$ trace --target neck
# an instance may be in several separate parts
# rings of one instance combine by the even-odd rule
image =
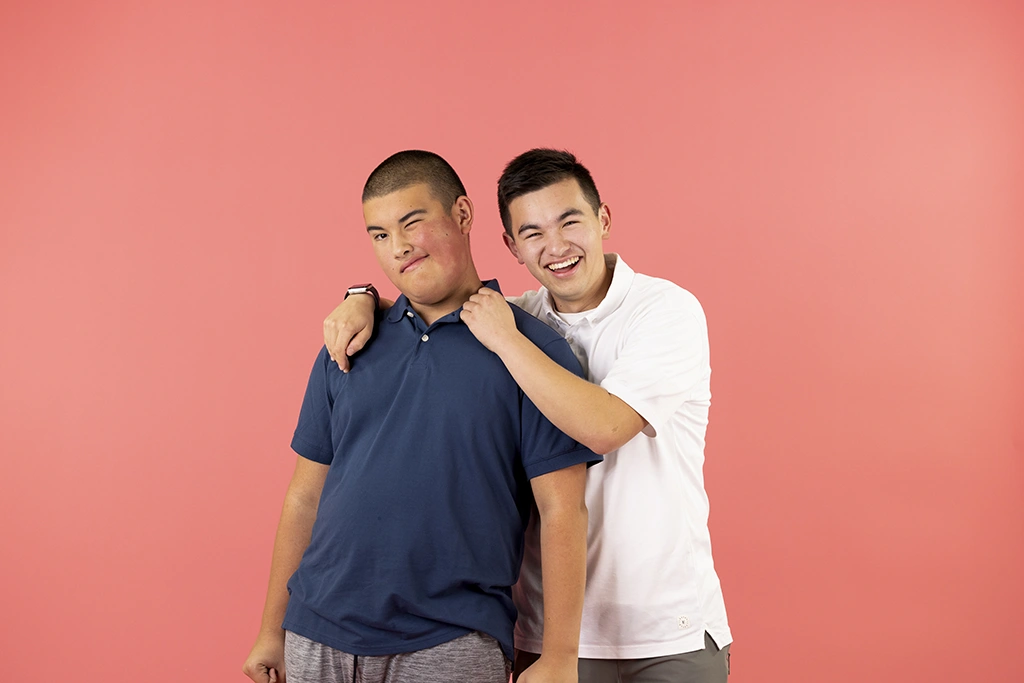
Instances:
[[[410,299],[410,305],[413,309],[424,321],[429,326],[437,320],[461,308],[469,298],[481,288],[482,283],[474,267],[471,267],[460,284],[441,300],[431,303],[415,302]]]
[[[556,310],[562,313],[580,313],[597,308],[606,296],[611,284],[614,271],[606,266],[604,276],[598,286],[576,299],[566,300],[557,297],[552,293],[552,301]]]

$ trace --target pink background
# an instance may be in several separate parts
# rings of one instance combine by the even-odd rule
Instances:
[[[473,241],[481,273],[517,293],[532,282],[501,246],[493,191],[502,163],[532,145],[569,147],[591,167],[614,216],[611,246],[639,270],[673,279],[703,300],[711,329],[714,401],[706,453],[715,552],[734,629],[734,683],[1020,680],[1024,664],[1024,192],[1024,10],[1018,2],[519,2],[512,3],[22,2],[0,5],[0,524],[3,678],[21,681],[242,681],[240,668],[257,630],[276,519],[295,455],[287,448],[323,319],[349,282],[382,281],[361,223],[359,191],[366,174],[386,155],[409,146],[436,150],[459,169],[479,210]]]

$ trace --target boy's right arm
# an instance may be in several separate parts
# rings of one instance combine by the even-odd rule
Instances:
[[[329,466],[299,456],[284,502],[275,540],[267,595],[259,634],[256,642],[243,667],[243,673],[257,683],[284,683],[286,673],[284,669],[284,632],[282,625],[289,596],[286,585],[297,568],[302,556],[310,541],[313,524],[315,520],[320,497]]]
[[[324,321],[324,341],[329,354],[343,372],[349,372],[349,358],[363,348],[372,335],[374,324],[374,297],[369,294],[353,294],[338,305]],[[381,298],[379,306],[383,309],[390,308],[395,302]]]

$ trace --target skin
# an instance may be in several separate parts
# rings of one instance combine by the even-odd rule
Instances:
[[[363,205],[364,218],[378,264],[395,287],[406,295],[412,307],[428,325],[457,309],[482,286],[470,253],[469,238],[474,214],[472,202],[465,196],[459,197],[448,211],[432,194],[427,184],[417,184],[383,196],[369,199]]]
[[[364,220],[380,267],[428,325],[464,305],[482,286],[471,257],[469,237],[473,221],[473,205],[467,196],[459,197],[448,211],[425,184],[417,184],[363,203]],[[560,683],[577,680],[577,660],[586,572],[587,509],[585,503],[586,465],[581,463],[530,480],[540,519],[545,624],[542,657],[518,679],[526,683]],[[260,635],[242,671],[253,680],[262,683],[284,681],[284,634],[281,627],[288,599],[286,585],[310,540],[312,526],[327,467],[320,465],[324,472],[308,469],[313,463],[300,457],[296,472],[303,471],[294,497],[303,503],[291,505],[291,486],[276,541],[267,600]],[[372,329],[372,296],[351,296],[352,304],[368,303]]]
[[[518,197],[509,204],[510,230],[502,235],[506,246],[519,263],[525,265],[536,280],[550,291],[557,310],[570,313],[586,311],[597,307],[604,298],[611,283],[612,274],[605,264],[603,242],[610,236],[611,212],[607,204],[602,204],[595,210],[586,200],[576,180],[568,179]],[[549,267],[575,259],[575,265],[555,270]]]

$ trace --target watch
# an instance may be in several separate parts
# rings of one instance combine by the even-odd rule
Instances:
[[[380,304],[380,297],[375,287],[369,283],[364,284],[354,285],[348,288],[346,292],[345,299],[352,295],[359,294],[370,294],[374,300],[374,309],[379,308]]]

